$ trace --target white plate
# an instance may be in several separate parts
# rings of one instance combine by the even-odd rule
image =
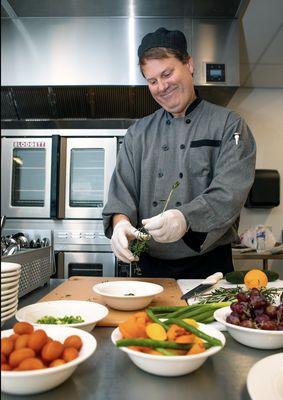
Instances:
[[[17,299],[18,301],[18,296],[16,295],[12,295],[10,298],[4,299],[1,297],[1,308],[6,306],[7,305],[12,303],[16,301]]]
[[[14,271],[19,271],[21,269],[21,265],[16,263],[5,262],[1,262],[1,273],[5,272],[3,273]]]
[[[1,289],[1,299],[7,295],[9,294],[13,294],[17,293],[19,288],[19,283],[17,286],[9,289],[3,290],[2,286]]]
[[[18,305],[18,303],[15,307],[4,312],[1,311],[1,320],[3,317],[7,317],[9,315],[13,315],[15,314],[17,310]]]
[[[13,277],[14,276],[19,276],[21,272],[19,271],[21,270],[15,270],[17,271],[5,272],[1,273],[1,278]]]
[[[283,352],[276,354],[264,358],[253,365],[248,374],[247,381],[247,386],[249,394],[252,400],[283,400]]]
[[[18,303],[18,299],[14,299],[16,300],[13,300],[8,304],[3,305],[1,301],[1,313],[5,312],[10,309],[11,309],[17,305]]]
[[[1,286],[2,288],[2,284],[16,282],[16,283],[19,282],[20,277],[19,273],[17,276],[6,277],[2,278],[4,277],[1,277]]]
[[[4,291],[8,290],[13,289],[17,286],[19,285],[19,281],[18,280],[14,282],[4,283],[2,284],[1,282],[1,292]]]

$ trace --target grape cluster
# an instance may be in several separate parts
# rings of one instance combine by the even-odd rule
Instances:
[[[236,295],[237,301],[230,305],[232,312],[226,319],[226,322],[243,327],[256,329],[269,330],[278,330],[283,331],[283,303],[276,306],[268,302],[259,290],[254,288],[247,292],[241,292]]]

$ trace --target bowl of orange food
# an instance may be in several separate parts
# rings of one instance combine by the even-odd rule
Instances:
[[[40,393],[56,387],[62,383],[70,377],[78,366],[93,354],[97,346],[95,338],[90,334],[80,329],[65,327],[50,326],[43,329],[36,329],[31,324],[24,322],[19,322],[14,325],[13,329],[6,330],[1,332],[1,390],[6,393],[18,395],[26,395]]]
[[[199,368],[208,358],[221,350],[225,344],[225,337],[221,332],[214,328],[188,319],[169,321],[160,321],[156,322],[149,317],[145,312],[139,312],[121,324],[112,333],[111,338],[113,343],[122,351],[126,353],[134,364],[141,369],[152,374],[162,376],[179,376],[187,374]]]

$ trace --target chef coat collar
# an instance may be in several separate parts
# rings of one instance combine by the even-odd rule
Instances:
[[[200,103],[202,100],[202,98],[198,97],[196,97],[196,98],[188,107],[185,113],[185,116],[189,115]],[[167,117],[167,119],[174,118],[172,114],[171,113],[166,111]]]

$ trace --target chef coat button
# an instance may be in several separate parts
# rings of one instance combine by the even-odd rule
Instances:
[[[159,172],[158,175],[158,177],[161,177],[159,178],[163,177],[164,174],[161,172]]]
[[[186,123],[189,124],[191,123],[191,120],[190,119],[186,119]]]
[[[170,150],[168,149],[170,148],[166,145],[163,145],[162,148],[164,151]]]
[[[155,201],[154,200],[152,204],[153,206],[154,207],[155,207],[159,204]]]
[[[168,119],[166,122],[167,125],[170,125],[171,123],[170,119],[169,121]]]
[[[180,149],[184,149],[185,148],[185,144],[181,144],[180,147]]]
[[[180,202],[176,202],[175,205],[177,207],[182,205],[182,203]]]
[[[183,178],[183,173],[181,171],[179,174],[179,178]]]

